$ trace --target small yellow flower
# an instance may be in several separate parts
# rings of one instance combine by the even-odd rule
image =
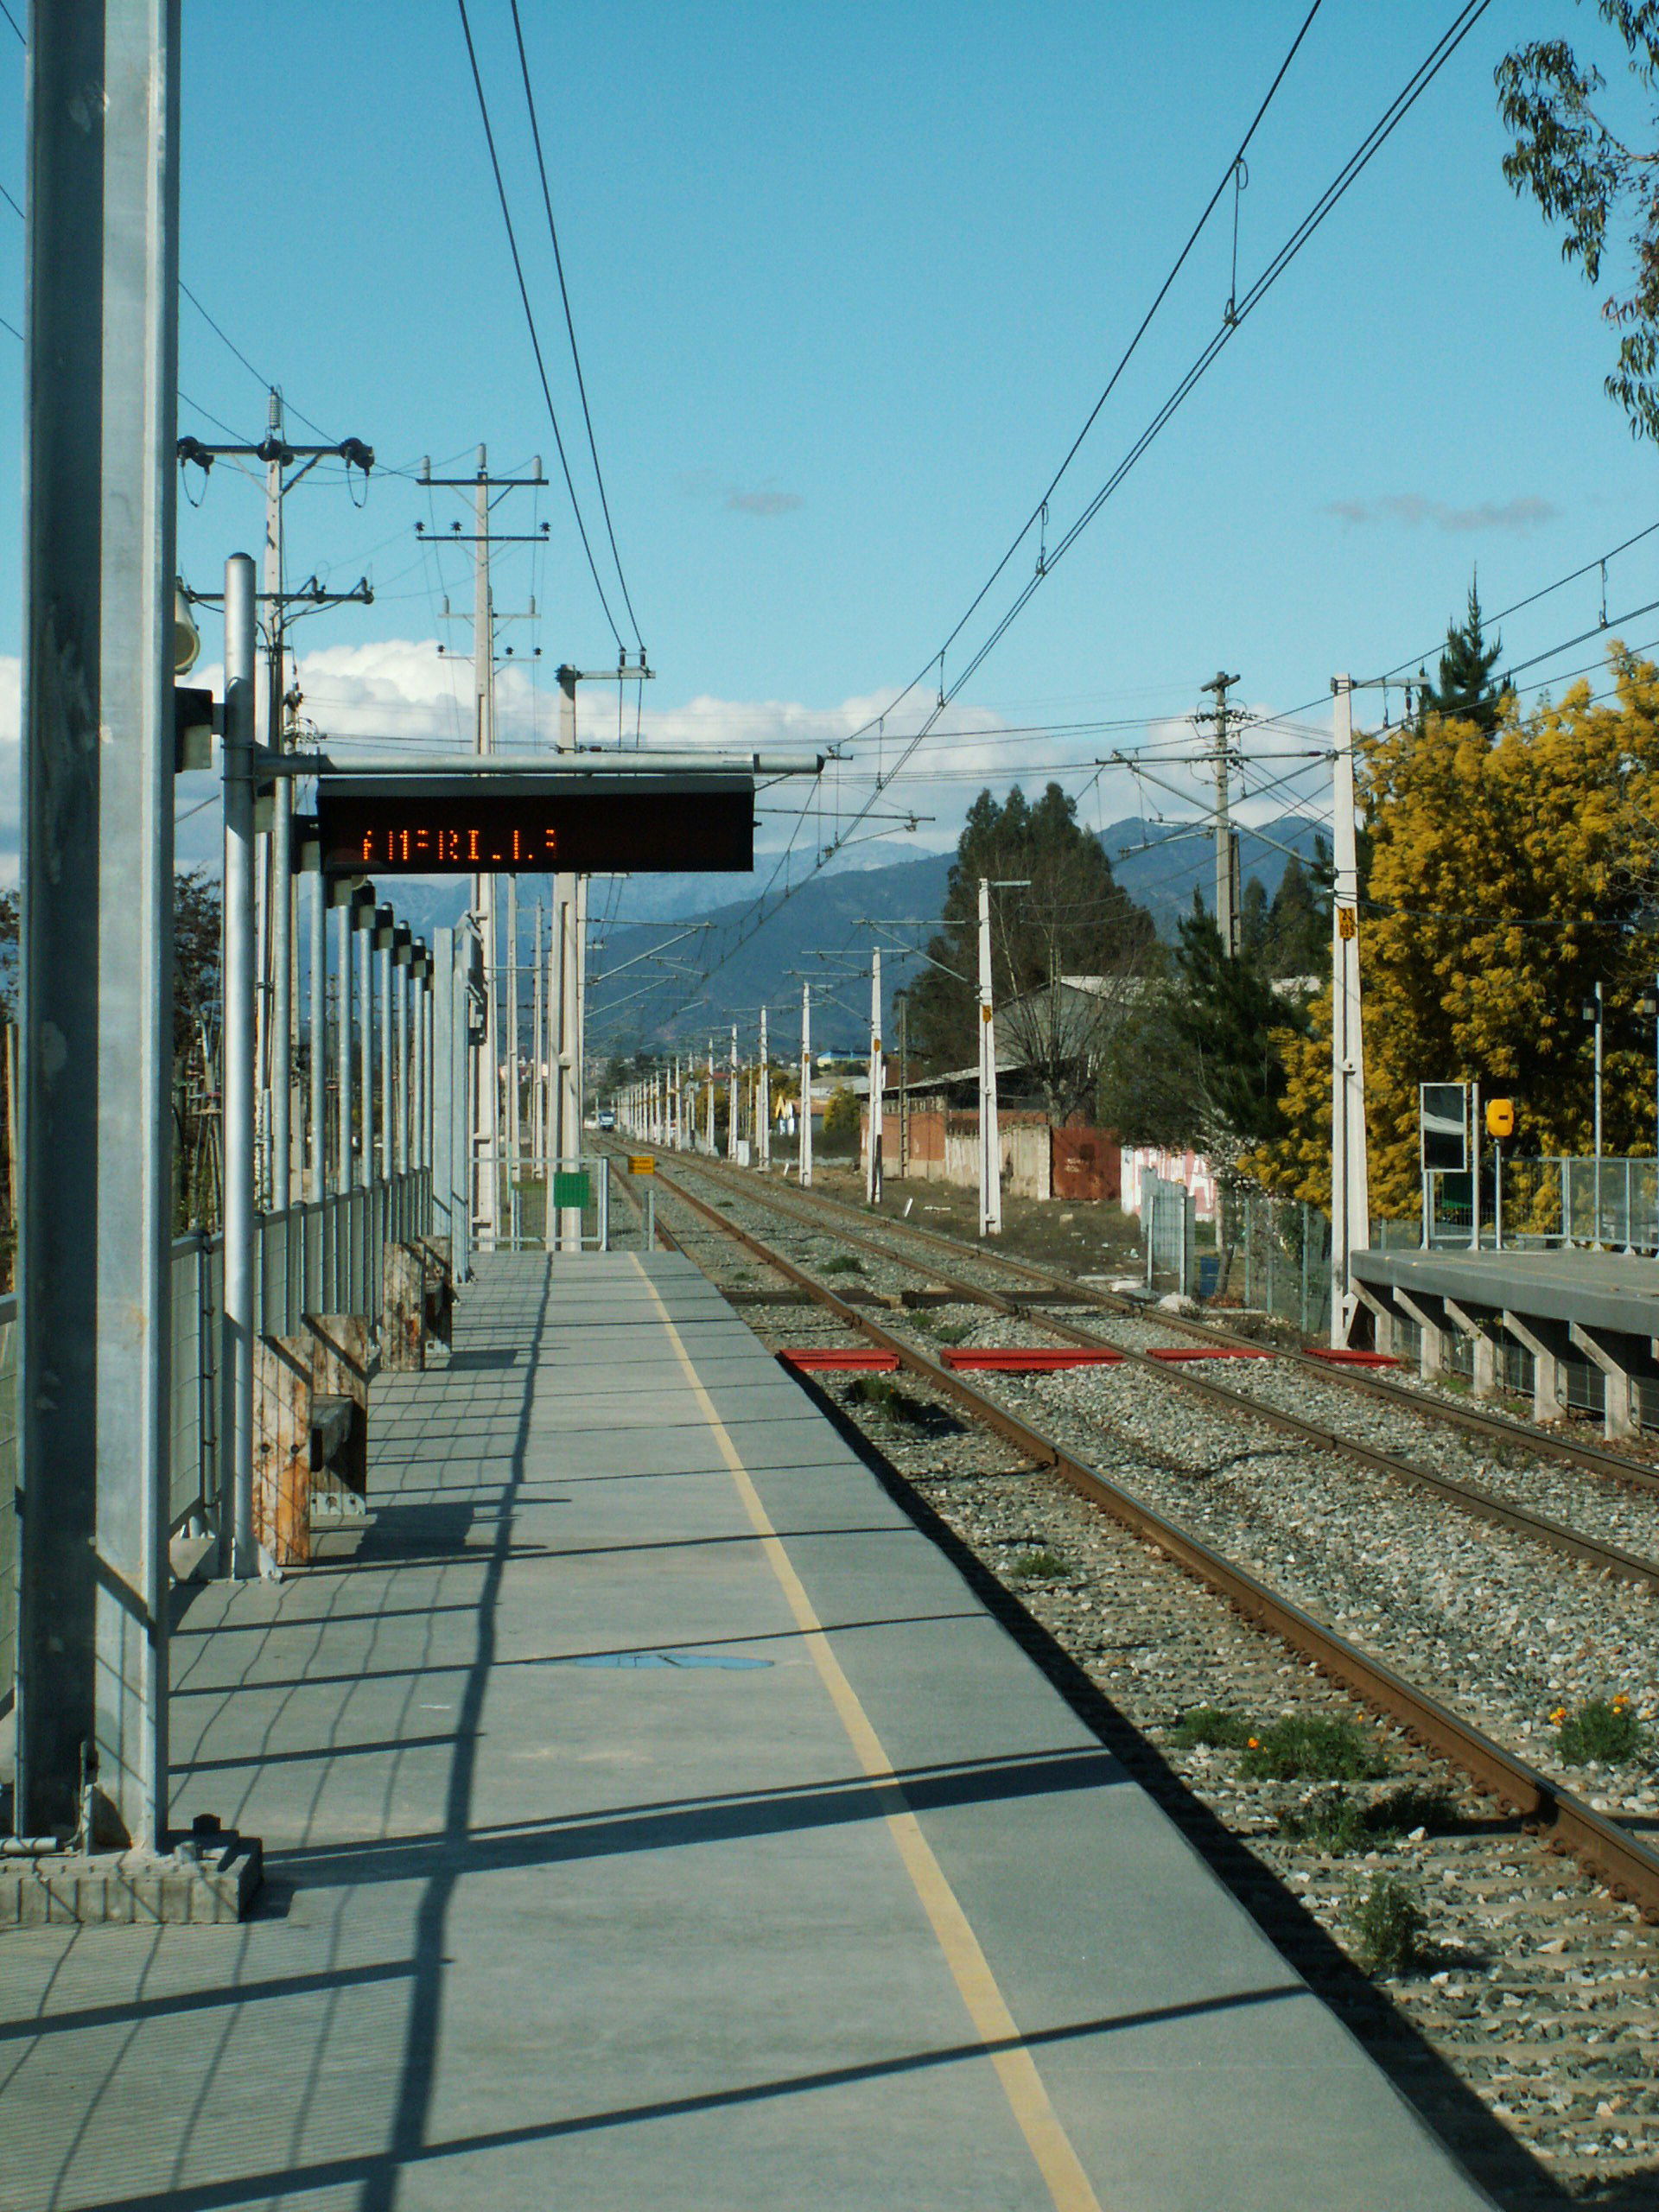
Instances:
[[[1566,1710],[1564,1707],[1558,1707],[1552,1711],[1549,1717],[1552,1723],[1559,1725],[1566,1717]]]
[[[1253,1736],[1248,1738],[1247,1747],[1254,1749],[1259,1747],[1259,1739]]]

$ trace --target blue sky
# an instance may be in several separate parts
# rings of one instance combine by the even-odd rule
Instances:
[[[653,667],[647,727],[666,734],[835,735],[912,676],[951,626],[1058,461],[1215,181],[1306,11],[1306,0],[1227,5],[542,5],[522,0],[557,214],[618,538]],[[1502,179],[1491,68],[1510,44],[1548,32],[1599,44],[1586,9],[1499,0],[963,694],[950,728],[1184,715],[1221,664],[1251,704],[1280,711],[1320,696],[1336,668],[1369,674],[1434,642],[1478,565],[1486,604],[1502,605],[1653,521],[1655,462],[1600,391],[1611,349],[1590,293]],[[247,358],[332,435],[360,435],[387,464],[464,460],[482,438],[497,464],[554,463],[454,5],[186,4],[183,270]],[[314,711],[416,736],[441,727],[452,670],[435,664],[436,594],[471,601],[462,561],[421,555],[412,523],[456,513],[386,474],[359,512],[334,474],[289,503],[290,572],[375,580],[377,605],[311,623]],[[1265,261],[1452,17],[1451,0],[1326,0],[1253,149],[1238,214],[1241,288]],[[1052,536],[1102,481],[1217,322],[1230,285],[1231,219],[1216,219],[1055,499]],[[592,526],[599,528],[528,144],[505,0],[469,0],[556,397]],[[508,633],[518,649],[601,666],[615,654],[560,493],[550,488],[503,510],[551,529],[547,550],[503,556],[498,601],[542,613]],[[257,436],[260,387],[188,304],[181,312],[181,385],[193,401]],[[258,492],[221,468],[180,531],[186,572],[206,587],[232,549],[257,544]],[[1597,620],[1595,578],[1505,626],[1517,659]],[[940,748],[958,771],[1096,758],[1092,735]],[[4,181],[21,189],[22,53],[0,25]],[[0,334],[0,474],[16,483],[20,348]],[[1614,564],[1611,611],[1659,596],[1659,537]],[[16,653],[19,598],[16,505],[0,525],[0,652]],[[944,842],[971,787],[963,776],[906,786]],[[21,321],[22,226],[0,208],[0,312]],[[1114,775],[1088,804],[1133,812],[1135,788]],[[594,692],[592,728],[614,727],[615,695]],[[181,427],[220,435],[188,406]]]

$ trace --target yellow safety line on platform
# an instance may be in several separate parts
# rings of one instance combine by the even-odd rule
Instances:
[[[636,1255],[632,1256],[659,1314],[700,1410],[715,1436],[766,1557],[864,1772],[878,1786],[887,1827],[925,1912],[976,2032],[985,2043],[1012,2111],[1043,2177],[1057,2212],[1101,2212],[1099,2201],[1058,2115],[969,1920],[922,1831],[879,1737],[834,1651],[738,1450],[699,1376],[661,1296]]]

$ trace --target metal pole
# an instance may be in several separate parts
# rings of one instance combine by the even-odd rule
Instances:
[[[294,888],[291,849],[293,787],[289,777],[276,779],[270,838],[270,943],[271,994],[268,1031],[271,1161],[269,1185],[272,1211],[284,1211],[291,1203],[293,1040]],[[266,533],[264,565],[268,645],[266,743],[272,751],[284,750],[285,642],[282,594],[283,584],[283,407],[280,393],[270,393],[270,441],[275,455],[267,464]]]
[[[160,1843],[167,1818],[167,1514],[172,1037],[167,983],[172,888],[172,721],[178,55],[177,0],[64,0],[32,9],[29,67],[22,802],[20,1485],[16,1831],[67,1834],[86,1803],[84,1747],[96,1761],[101,1840]]]
[[[252,1461],[256,1114],[254,912],[255,567],[251,556],[238,554],[226,563],[224,737],[223,1002],[224,1309],[221,1339],[221,1566],[231,1577],[245,1580],[257,1573],[252,1522]]]
[[[310,1196],[313,1202],[321,1202],[326,1195],[327,1046],[327,884],[318,853],[317,864],[306,876],[309,925],[309,1005],[308,1008],[310,1126],[309,1137]]]
[[[989,880],[982,876],[979,889],[979,1233],[982,1237],[1001,1234],[1000,1159],[992,974]]]
[[[868,1205],[880,1205],[882,1193],[882,1144],[884,1130],[884,1061],[881,1033],[882,1018],[880,955],[879,949],[872,956],[869,1064],[868,1071],[868,1140],[866,1166],[866,1197]]]
[[[763,1170],[769,1170],[771,1157],[771,1102],[767,1009],[763,1005],[760,1014],[760,1060],[756,1117],[760,1165]]]
[[[1352,678],[1341,674],[1332,680],[1335,705],[1332,934],[1332,1281],[1330,1338],[1333,1349],[1348,1344],[1359,1304],[1351,1286],[1351,1256],[1370,1241],[1369,1188],[1358,922],[1358,878],[1352,728]],[[1428,1243],[1431,1197],[1425,1183],[1424,1239]]]
[[[1482,1143],[1483,1135],[1480,1084],[1477,1079],[1471,1087],[1471,1151],[1472,1165],[1471,1185],[1471,1217],[1470,1247],[1478,1251],[1480,1247]]]
[[[539,900],[536,908],[532,971],[532,1013],[531,1152],[536,1173],[545,1174],[544,1071],[544,979],[543,963],[543,909]]]
[[[1594,1243],[1599,1249],[1602,1242],[1603,1067],[1603,986],[1599,980],[1594,985],[1594,1207],[1595,1217]]]
[[[709,1156],[715,1156],[716,1152],[715,1077],[713,1039],[709,1039],[708,1052],[707,1086],[705,1098],[706,1147]]]
[[[798,1179],[802,1187],[810,1187],[813,1180],[813,1148],[811,1119],[811,1097],[810,984],[803,982],[800,1065],[800,1123],[798,1135]]]
[[[553,1148],[556,1155],[575,1161],[581,1151],[580,1091],[580,996],[582,973],[579,944],[582,912],[578,880],[567,872],[555,876],[557,966],[549,970],[556,1039],[556,1104]],[[576,694],[577,670],[567,663],[557,671],[561,691],[557,750],[573,753],[577,743]],[[580,1210],[561,1209],[556,1216],[550,1206],[549,1224],[556,1221],[556,1243],[560,1249],[580,1250],[582,1222]]]
[[[353,1126],[353,1025],[352,951],[354,906],[351,895],[344,894],[337,908],[336,959],[336,1125],[337,1154],[336,1192],[342,1196],[353,1187],[354,1177]]]
[[[518,922],[516,875],[508,874],[505,886],[505,921],[506,950],[505,981],[507,1014],[505,1027],[507,1186],[511,1236],[515,1247],[519,1238],[521,1156],[520,1096]]]
[[[361,1187],[367,1189],[374,1180],[374,1042],[375,1014],[372,951],[375,912],[372,903],[365,903],[357,910],[357,986],[360,1003],[359,1022],[359,1113],[360,1140],[358,1180]]]
[[[375,934],[378,964],[379,1077],[380,1173],[388,1182],[393,1173],[394,1097],[393,1014],[392,999],[393,957],[391,909],[380,908]]]
[[[737,1028],[734,1024],[731,1028],[728,1083],[728,1119],[727,1157],[734,1161],[736,1157],[739,1122],[739,1053]]]
[[[396,1081],[395,1115],[390,1125],[395,1132],[393,1169],[399,1175],[409,1173],[411,1164],[413,1071],[411,1045],[410,995],[413,947],[406,943],[396,947],[395,956],[397,1050],[395,1055]]]

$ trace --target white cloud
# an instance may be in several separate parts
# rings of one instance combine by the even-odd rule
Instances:
[[[1462,508],[1414,494],[1395,494],[1371,500],[1347,499],[1330,503],[1324,511],[1353,527],[1388,520],[1413,529],[1431,523],[1446,533],[1497,531],[1520,536],[1558,519],[1560,511],[1552,503],[1539,497],[1517,497],[1503,503],[1487,501]]]

